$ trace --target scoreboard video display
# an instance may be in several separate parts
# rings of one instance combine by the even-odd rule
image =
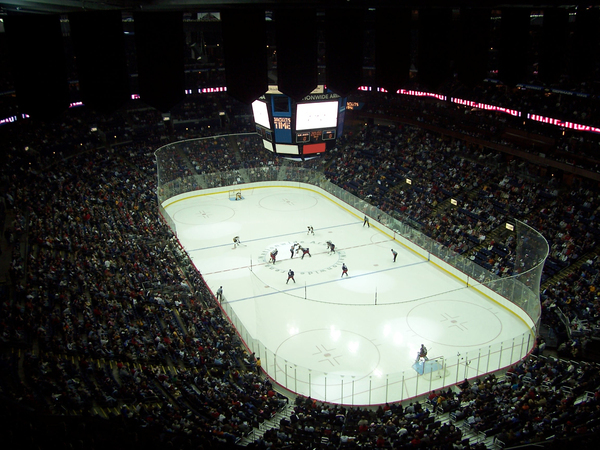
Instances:
[[[346,106],[346,99],[320,86],[316,90],[298,102],[281,93],[274,87],[270,87],[269,91],[262,96],[252,104],[255,123],[257,133],[262,137],[266,148],[280,155],[293,157],[316,156],[335,146],[336,139],[343,129],[343,122]]]
[[[265,128],[270,128],[269,117],[267,106],[264,102],[255,101],[252,105],[253,112],[255,123]]]
[[[296,131],[304,130],[334,128],[337,126],[337,120],[339,105],[337,101],[322,101],[324,102],[304,103],[298,103],[296,106]]]

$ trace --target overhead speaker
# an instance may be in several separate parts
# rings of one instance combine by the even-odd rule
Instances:
[[[246,104],[250,104],[268,90],[265,10],[261,9],[237,8],[222,11],[221,16],[224,51],[226,84],[229,95]]]
[[[145,103],[156,108],[162,112],[168,112],[174,106],[183,100],[185,95],[184,74],[184,46],[183,17],[181,12],[135,12],[134,17],[136,50],[137,50],[138,81],[140,98]]]
[[[82,100],[85,105],[102,113],[111,113],[118,109],[130,98],[130,94],[121,11],[96,11],[94,12],[81,12],[69,14],[72,39],[79,79]]]
[[[317,86],[318,81],[317,70],[317,42],[316,11],[313,7],[304,9],[276,10],[274,15],[275,21],[277,61],[277,78],[279,90],[298,102],[313,91]]]
[[[364,31],[364,23],[365,11],[361,9],[348,9],[344,10],[330,9],[326,13],[325,38],[326,62],[326,84],[328,89],[343,97],[354,91],[361,85],[362,75]]]
[[[407,8],[384,8],[376,8],[375,29],[375,51],[376,81],[377,85],[386,89],[391,92],[395,92],[399,89],[408,81],[410,72],[411,21],[411,10]]]
[[[21,113],[44,119],[49,119],[58,115],[69,107],[69,92],[65,56],[59,15],[24,15],[3,17],[10,55],[14,72],[14,80],[18,106]]]

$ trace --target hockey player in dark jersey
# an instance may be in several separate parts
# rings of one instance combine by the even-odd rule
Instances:
[[[302,255],[301,259],[303,259],[305,255],[309,254],[307,255],[311,257],[313,256],[310,253],[309,248],[304,248],[300,246],[299,249],[301,252],[302,250]]]
[[[342,266],[342,273],[341,277],[343,277],[345,274],[348,278],[349,275],[348,274],[348,269],[344,262]]]
[[[329,242],[328,240],[326,244],[329,250],[329,253],[335,253],[335,244],[333,244],[330,240]]]
[[[296,283],[294,278],[294,274],[293,270],[290,269],[288,272],[288,278],[286,282],[287,285],[290,279]]]

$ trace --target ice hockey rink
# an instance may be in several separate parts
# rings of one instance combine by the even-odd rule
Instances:
[[[525,321],[506,308],[407,247],[388,229],[371,219],[368,227],[358,211],[307,186],[273,186],[241,187],[242,200],[234,200],[226,188],[219,192],[195,191],[172,198],[162,204],[175,226],[178,239],[214,293],[222,285],[224,297],[223,305],[249,348],[261,357],[262,367],[274,381],[294,392],[320,400],[351,405],[370,405],[402,400],[494,370],[504,368],[523,357],[531,347],[531,332]],[[418,350],[422,343],[428,348],[429,362],[415,365]],[[310,256],[289,251],[295,242],[310,250]],[[271,264],[269,254],[278,249],[276,264]],[[328,251],[327,240],[335,244],[335,254]],[[349,276],[342,276],[342,264],[346,264]],[[294,271],[295,282],[287,277],[290,269]],[[242,245],[234,246],[234,236],[238,236]],[[308,226],[314,227],[314,234],[308,234]],[[394,263],[392,249],[399,253]]]

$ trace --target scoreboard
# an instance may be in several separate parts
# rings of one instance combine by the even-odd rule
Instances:
[[[329,148],[333,148],[337,137],[342,131],[347,100],[332,92],[326,90],[324,86],[320,86],[311,93],[298,102],[293,100],[273,87],[252,104],[254,118],[257,133],[262,137],[265,148],[279,155],[297,157],[307,156],[312,157],[323,153]]]

